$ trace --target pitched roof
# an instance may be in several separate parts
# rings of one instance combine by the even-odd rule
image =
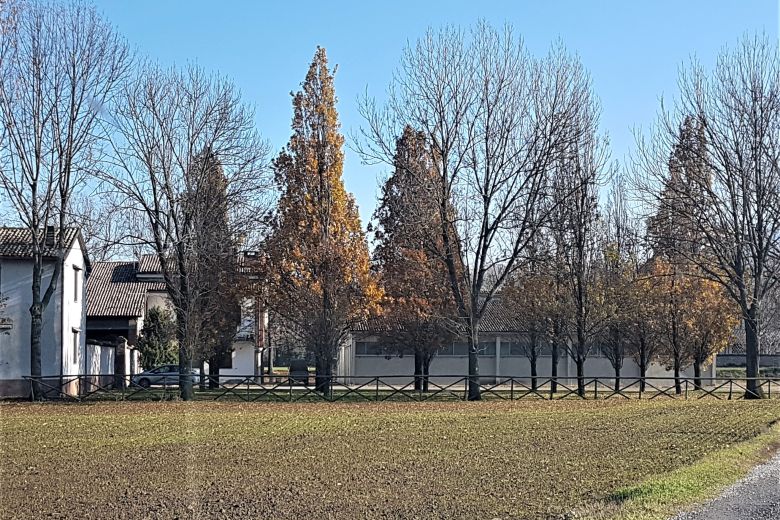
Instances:
[[[514,332],[523,330],[523,327],[516,315],[499,297],[494,297],[487,306],[483,315],[480,325],[480,332]]]
[[[514,314],[511,309],[504,304],[499,297],[494,297],[488,304],[484,312],[481,320],[479,329],[480,333],[487,333],[516,332],[522,330],[522,325]],[[390,325],[380,318],[376,319],[377,318],[355,324],[352,328],[352,332],[361,332],[366,333],[387,331]]]
[[[10,227],[0,227],[0,257],[13,258],[31,258],[33,254],[33,245],[32,234],[28,228]],[[74,241],[78,239],[80,242],[84,256],[87,257],[87,253],[82,240],[79,228],[73,227],[65,228],[65,234],[63,243],[66,250],[72,247]],[[51,245],[47,245],[44,235],[47,231],[39,229],[38,234],[42,248],[43,256],[52,258],[57,257],[60,253],[55,243]]]
[[[143,254],[140,258],[138,265],[138,273],[152,274],[161,273],[162,271],[160,266],[159,257],[155,254]],[[170,264],[168,261],[167,263],[169,266]]]
[[[261,253],[257,251],[239,251],[236,258],[238,267],[240,273],[248,275],[257,275],[258,267],[261,261],[262,257]],[[140,256],[138,264],[138,273],[146,275],[158,274],[162,274],[158,254],[144,254]]]
[[[93,266],[92,272],[87,281],[87,317],[139,317],[143,315],[145,310],[147,292],[154,291],[160,292],[165,291],[165,284],[161,282],[143,281],[138,281],[136,277],[137,271],[137,262],[96,262]]]

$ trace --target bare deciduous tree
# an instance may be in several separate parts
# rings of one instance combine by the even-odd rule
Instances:
[[[243,103],[235,86],[221,77],[207,73],[194,65],[182,70],[151,67],[141,70],[137,78],[127,84],[115,101],[112,142],[116,166],[104,179],[126,198],[128,222],[135,223],[128,234],[133,241],[154,251],[160,264],[177,323],[177,337],[179,344],[180,387],[183,400],[192,397],[192,381],[188,375],[204,335],[204,325],[209,318],[205,302],[213,285],[204,281],[214,275],[206,270],[221,264],[203,256],[213,253],[213,248],[204,248],[202,237],[226,234],[245,241],[245,247],[249,247],[269,210],[271,182],[267,167],[268,147],[256,133],[253,111]],[[204,214],[204,209],[211,207],[197,202],[199,195],[213,180],[210,162],[202,160],[205,154],[218,162],[224,176],[224,208],[213,205],[213,212],[227,212],[229,229],[216,231],[209,226],[224,225],[219,214]]]
[[[546,195],[548,170],[565,140],[575,138],[569,124],[591,102],[590,81],[579,61],[557,46],[543,61],[533,58],[507,25],[501,32],[482,22],[469,32],[450,27],[438,31],[430,30],[417,43],[406,48],[389,90],[386,106],[380,109],[373,100],[365,99],[360,107],[367,124],[355,146],[366,161],[392,164],[395,139],[406,124],[422,132],[433,148],[433,166],[439,182],[434,196],[440,212],[440,245],[437,256],[445,263],[460,318],[469,336],[469,399],[480,399],[479,368],[478,364],[480,323],[486,309],[509,276],[521,266],[528,248],[546,215],[537,210]]]
[[[566,350],[576,366],[578,394],[584,396],[585,390],[584,364],[600,340],[608,322],[608,313],[604,299],[604,260],[602,255],[604,244],[604,228],[598,206],[598,193],[607,173],[605,168],[608,156],[606,142],[597,137],[592,122],[588,122],[579,139],[574,140],[557,161],[555,174],[557,178],[556,189],[565,194],[572,193],[563,201],[564,217],[563,241],[567,244],[564,255],[572,322],[568,328],[570,340],[566,344]]]
[[[134,256],[132,249],[133,243],[124,237],[127,230],[123,205],[125,199],[110,191],[106,192],[98,185],[94,187],[86,187],[73,195],[69,220],[71,225],[79,227],[91,260],[99,262],[106,261],[117,258],[126,258]]]
[[[633,296],[636,289],[634,283],[637,272],[639,237],[628,203],[625,176],[618,174],[613,179],[605,214],[605,229],[604,260],[605,278],[604,291],[607,325],[604,337],[604,355],[610,361],[615,373],[614,391],[620,391],[621,370],[625,359],[631,352],[631,330],[630,325],[637,310]]]
[[[662,116],[651,139],[638,139],[637,187],[654,214],[667,210],[681,225],[690,227],[688,235],[701,242],[693,247],[684,240],[675,241],[675,253],[694,264],[709,278],[723,285],[739,307],[744,325],[748,380],[746,397],[760,397],[762,393],[756,378],[758,374],[761,331],[765,321],[763,306],[767,297],[780,283],[780,55],[777,44],[764,35],[744,38],[735,49],[724,50],[709,73],[695,61],[680,74],[680,96],[671,110],[662,109]],[[687,151],[693,163],[703,165],[703,172],[688,176],[688,182],[678,183],[668,181],[667,161],[678,142],[678,125],[687,117],[693,118],[701,130],[703,146],[692,147]]]
[[[106,108],[131,63],[131,56],[124,42],[94,8],[78,2],[64,4],[30,3],[4,3],[2,7],[3,28],[0,37],[0,117],[2,121],[2,136],[0,140],[0,183],[18,222],[30,232],[32,247],[32,284],[30,370],[32,376],[41,376],[41,343],[42,317],[56,290],[63,262],[64,240],[73,194],[79,184],[94,175],[102,159],[101,150],[106,138],[101,124]],[[49,225],[53,231],[57,255],[48,284],[43,284],[46,229]],[[39,384],[33,382],[33,398],[41,397]]]

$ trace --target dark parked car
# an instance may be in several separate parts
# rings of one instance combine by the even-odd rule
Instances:
[[[309,382],[309,374],[308,365],[304,359],[294,359],[290,361],[289,370],[289,378],[292,383],[300,383],[308,386]]]
[[[137,374],[132,377],[132,384],[146,388],[155,385],[177,386],[179,382],[179,365],[163,365]],[[192,373],[192,378],[193,384],[197,384],[199,376],[199,370],[193,368]]]

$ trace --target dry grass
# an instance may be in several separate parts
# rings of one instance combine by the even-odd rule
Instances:
[[[780,402],[682,402],[574,402],[526,401],[469,403],[264,404],[212,403],[99,403],[88,405],[0,404],[0,518],[35,518],[55,516],[87,518],[554,518],[609,498],[622,489],[691,464],[727,446],[754,438],[780,417]]]

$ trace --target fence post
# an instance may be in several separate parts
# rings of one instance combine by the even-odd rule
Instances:
[[[599,381],[600,380],[596,379],[593,381],[595,382],[594,391],[594,399],[598,399],[598,385]]]
[[[689,381],[686,377],[685,382],[685,398],[687,401],[688,397],[688,385]]]
[[[375,401],[379,402],[379,379],[377,376],[375,379]]]
[[[514,380],[513,376],[510,380],[510,401],[513,400],[514,400]]]
[[[733,379],[729,379],[729,391],[728,400],[732,400],[733,383]]]

